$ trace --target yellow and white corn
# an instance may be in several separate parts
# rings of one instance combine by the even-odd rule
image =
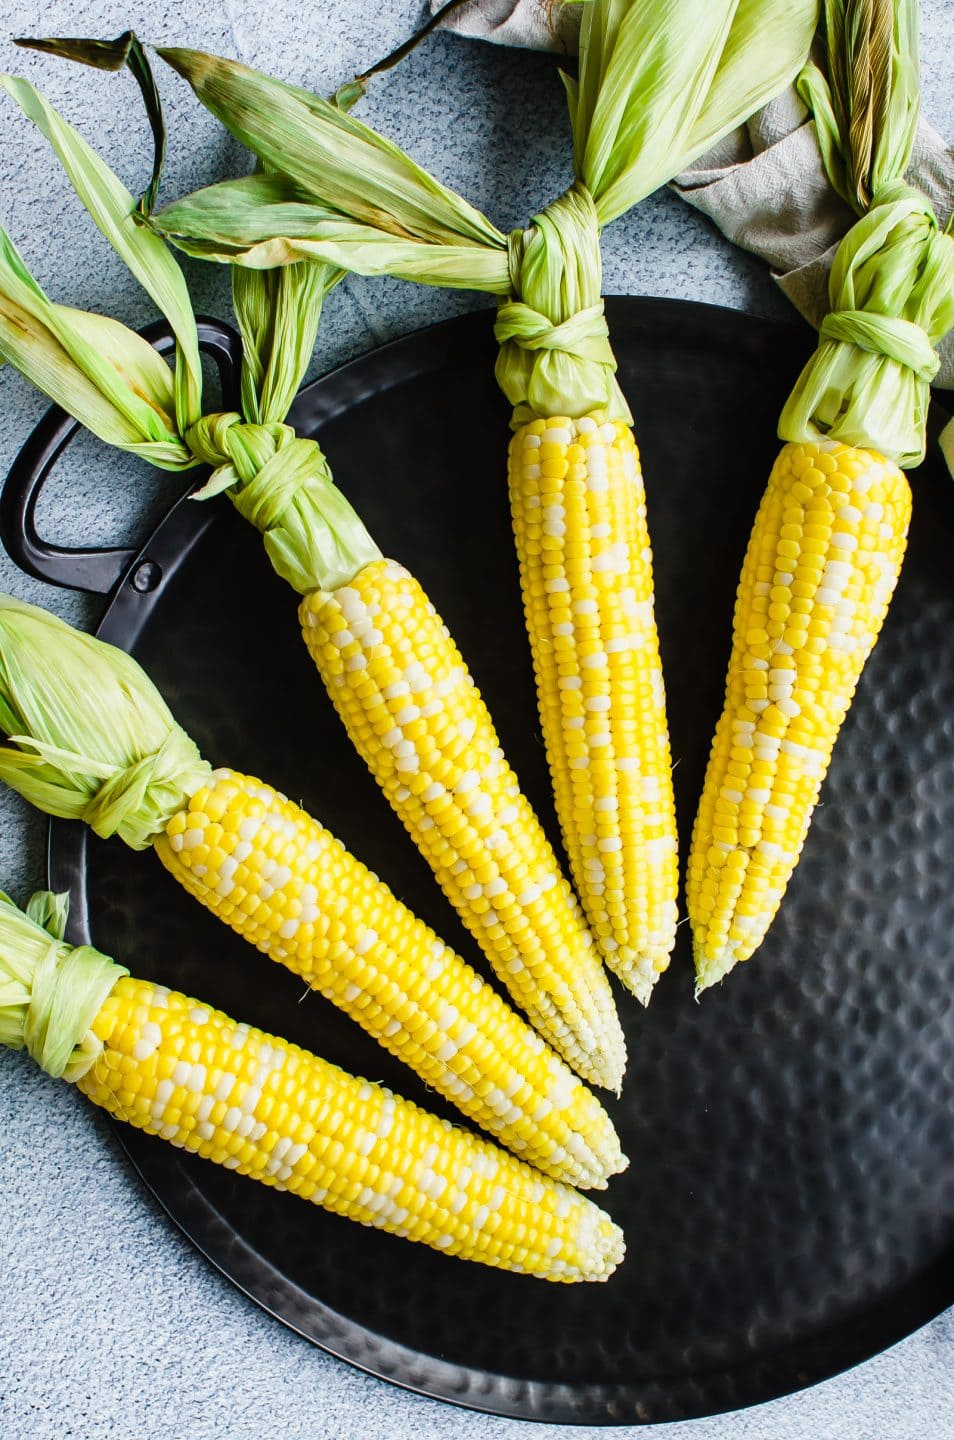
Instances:
[[[543,831],[502,752],[489,713],[450,636],[416,580],[396,562],[385,560],[366,566],[348,585],[330,593],[316,590],[304,598],[299,611],[305,641],[352,740],[431,867],[445,893],[515,999],[541,1033],[575,1070],[590,1080],[618,1091],[625,1066],[625,1044],[607,979],[577,903]]]
[[[750,538],[738,592],[724,709],[716,730],[694,831],[688,868],[687,897],[694,938],[699,989],[718,982],[738,962],[747,959],[762,942],[796,866],[838,734],[866,660],[880,632],[903,560],[911,506],[910,488],[902,470],[879,454],[833,441],[785,445],[776,462]]]
[[[500,1142],[546,1173],[582,1187],[600,1187],[626,1164],[613,1125],[599,1101],[494,990],[328,831],[271,786],[228,770],[219,770],[169,822],[154,844],[161,861],[194,897],[260,950],[298,974]]]
[[[509,454],[509,488],[526,619],[535,668],[540,715],[562,833],[582,905],[606,961],[625,985],[645,1004],[674,947],[677,918],[678,856],[665,695],[654,614],[652,561],[638,451],[630,426],[586,416],[541,418],[521,427],[512,438]]]
[[[212,1161],[349,1218],[426,1244],[447,1254],[557,1281],[604,1280],[623,1256],[622,1234],[607,1215],[569,1187],[545,1178],[506,1153],[378,1086],[355,1078],[297,1046],[234,1021],[196,1001],[151,983],[125,977],[118,981],[93,1022],[92,1033],[104,1047],[77,1087],[113,1116]]]

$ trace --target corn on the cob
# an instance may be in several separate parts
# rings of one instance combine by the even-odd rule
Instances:
[[[594,1095],[489,986],[326,830],[285,797],[258,780],[220,769],[173,815],[154,845],[161,861],[192,895],[261,951],[296,972],[477,1123],[542,1171],[584,1187],[605,1187],[607,1177],[626,1165],[612,1123]]]
[[[618,1089],[625,1064],[625,1048],[610,989],[577,904],[545,836],[503,754],[486,707],[451,638],[418,583],[404,568],[386,559],[361,571],[350,584],[331,593],[313,592],[304,598],[300,610],[304,639],[353,742],[431,866],[444,891],[514,997],[540,1031],[575,1069],[592,1081]]]
[[[53,1075],[67,1076],[95,1103],[115,1117],[198,1155],[346,1217],[431,1246],[447,1254],[555,1281],[605,1280],[623,1256],[622,1234],[606,1214],[565,1185],[543,1178],[526,1164],[373,1083],[357,1079],[295,1045],[255,1029],[160,985],[131,978],[92,948],[65,945],[60,930],[46,931],[2,897],[0,901],[0,980],[6,1011],[0,1040],[18,1049],[22,1044]]]
[[[901,469],[880,454],[832,441],[785,445],[776,462],[749,541],[738,592],[724,709],[716,730],[692,841],[687,882],[689,911],[695,938],[699,989],[718,982],[736,962],[748,959],[764,938],[797,863],[837,735],[886,614],[903,559],[911,507],[910,487]]]
[[[0,723],[16,736],[19,749],[0,750],[0,776],[47,812],[86,819],[101,836],[115,833],[137,849],[153,844],[164,864],[194,896],[258,948],[303,977],[481,1126],[544,1172],[583,1186],[600,1186],[626,1164],[610,1119],[591,1092],[497,994],[325,829],[268,785],[230,771],[211,771],[133,658],[37,609],[0,597]]]
[[[563,834],[585,911],[605,960],[644,1003],[674,947],[677,898],[676,836],[664,704],[652,607],[651,566],[641,481],[601,302],[600,230],[781,89],[802,65],[814,29],[818,0],[764,0],[758,9],[729,0],[684,0],[661,15],[636,0],[593,0],[582,12],[579,80],[567,85],[574,142],[574,184],[525,228],[508,235],[373,131],[320,100],[232,62],[180,49],[159,51],[217,116],[266,163],[267,178],[223,185],[175,204],[154,218],[162,230],[191,253],[259,265],[299,255],[368,274],[392,273],[424,283],[482,289],[497,296],[498,382],[514,408],[511,490],[539,705]],[[576,479],[561,487],[569,468],[585,465],[580,438],[591,425],[612,427],[593,441],[594,477],[602,459],[609,488],[598,500],[595,482],[585,504],[573,503]],[[645,615],[639,648],[603,651],[603,641],[624,643],[632,624],[615,634],[622,604],[629,599]],[[536,591],[565,585],[571,613],[555,621]],[[588,725],[570,693],[585,673],[591,680],[593,722]],[[550,453],[540,462],[526,454],[546,431]],[[530,514],[542,495],[533,472],[539,462],[548,515]],[[560,678],[567,695],[555,704]]]
[[[654,616],[652,562],[638,452],[631,428],[624,423],[561,416],[537,420],[518,429],[510,444],[509,486],[524,605],[536,676],[540,713],[558,814],[577,890],[607,963],[640,1000],[646,1004],[658,974],[667,967],[675,939],[678,878],[676,830],[664,688]]]
[[[309,643],[358,748],[500,977],[562,1056],[586,1078],[619,1091],[625,1064],[625,1043],[599,955],[539,822],[502,757],[490,718],[451,640],[423,593],[378,547],[333,481],[319,446],[282,423],[313,346],[323,296],[341,272],[313,263],[269,275],[235,269],[232,290],[245,348],[242,414],[198,414],[199,392],[182,387],[190,406],[173,402],[168,368],[137,337],[121,332],[129,367],[149,374],[151,406],[121,378],[108,374],[110,402],[122,402],[122,426],[91,403],[89,387],[105,385],[99,356],[90,356],[82,335],[69,335],[84,381],[77,391],[35,358],[46,353],[38,341],[0,320],[0,355],[5,355],[109,440],[175,468],[202,460],[215,471],[196,499],[227,489],[236,508],[260,530],[275,570],[303,595],[301,617]],[[50,139],[93,217],[162,306],[174,295],[181,379],[195,344],[194,324],[177,267],[150,229],[129,222],[135,204],[104,164],[27,83],[8,80],[5,85]],[[29,300],[56,335],[63,336],[64,316],[31,284]],[[19,258],[5,268],[0,244],[0,281],[20,301],[25,271]],[[404,687],[407,696],[377,736],[384,701],[380,691]],[[159,461],[153,433],[160,413],[165,428]],[[352,635],[348,618],[355,606],[365,629]],[[419,799],[419,791],[437,792],[443,784],[449,793],[436,801]],[[127,411],[142,425],[142,433],[130,426]],[[392,609],[390,589],[402,609]]]

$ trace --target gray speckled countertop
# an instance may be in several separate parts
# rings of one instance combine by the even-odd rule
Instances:
[[[102,1118],[21,1055],[0,1054],[0,1431],[6,1440],[297,1440],[451,1436],[465,1426],[471,1438],[555,1434],[558,1428],[471,1415],[394,1389],[324,1355],[255,1308],[201,1258],[143,1191]],[[548,61],[440,36],[376,86],[361,112],[480,205],[506,230],[563,189],[567,176],[563,102]],[[392,0],[384,5],[333,0],[303,8],[290,0],[174,0],[170,6],[63,0],[0,4],[0,34],[115,34],[131,25],[145,38],[226,52],[325,93],[389,49],[421,19],[419,0]],[[818,1387],[745,1412],[656,1430],[683,1440],[946,1440],[954,1435],[954,1316],[948,1313],[881,1356]],[[37,134],[5,99],[0,106],[1,219],[54,299],[107,312],[135,326],[153,318],[149,303],[88,222]],[[760,264],[734,250],[668,193],[661,193],[612,226],[605,238],[605,290],[698,298],[780,318],[789,312]],[[127,463],[88,441],[75,444],[43,501],[41,528],[63,540],[119,543],[142,535],[166,508],[181,481]],[[329,297],[315,374],[383,341],[484,302],[478,298],[383,283],[344,283]],[[19,52],[0,39],[0,68],[28,75],[97,143],[133,190],[143,184],[146,128],[137,111],[116,114],[117,81]],[[234,145],[167,72],[161,78],[172,136],[166,196],[212,181],[241,161]],[[954,132],[952,0],[922,0],[925,113],[946,133]],[[21,898],[44,881],[44,823],[10,796],[0,796],[0,883]],[[0,371],[0,468],[5,470],[45,405],[18,376]],[[86,625],[96,621],[97,604],[28,580],[0,553],[0,586]],[[227,282],[222,270],[187,266],[200,310],[228,315]],[[506,138],[531,116],[519,147]]]

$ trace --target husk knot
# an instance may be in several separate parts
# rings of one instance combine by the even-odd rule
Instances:
[[[237,411],[204,416],[186,432],[186,440],[198,460],[214,468],[211,477],[191,498],[202,501],[225,491],[236,509],[263,534],[266,551],[276,571],[302,595],[316,589],[332,589],[349,581],[363,566],[380,558],[380,551],[341,492],[335,487],[326,457],[316,440],[299,436],[291,426],[279,422],[255,423],[244,420]]]
[[[187,432],[187,440],[198,458],[214,467],[213,475],[195,498],[206,498],[225,489],[238,511],[263,534],[277,527],[298,493],[312,484],[331,483],[331,472],[324,454],[316,441],[297,436],[293,428],[283,423],[258,424],[246,422],[235,412],[204,417]]]
[[[3,1043],[25,1048],[37,1064],[52,1077],[77,1082],[96,1062],[104,1047],[91,1028],[107,996],[127,970],[89,945],[74,947],[63,940],[68,898],[41,891],[32,897],[24,913],[6,895],[0,894],[0,930],[3,942],[0,957],[0,993],[3,997]]]
[[[877,451],[907,468],[923,459],[930,383],[940,367],[936,347],[954,322],[954,237],[941,231],[928,198],[902,180],[892,180],[874,193],[870,210],[858,220],[839,245],[832,267],[829,295],[830,312],[820,327],[820,341],[782,412],[778,434],[788,442],[829,438]]]
[[[118,977],[118,968],[92,946],[72,947],[51,939],[49,949],[37,968],[24,1022],[24,1046],[36,1063],[52,1077],[77,1080],[93,1066],[102,1050],[102,1044],[90,1031],[91,1023]]]
[[[117,834],[128,844],[137,849],[145,848],[164,828],[209,769],[194,741],[177,725],[169,731],[159,748],[108,777],[85,806],[81,817],[102,839]]]
[[[514,426],[533,418],[560,415],[579,416],[600,410],[613,418],[631,418],[615,381],[616,361],[611,347],[601,291],[602,276],[599,223],[593,198],[581,181],[576,183],[523,229],[512,232],[507,243],[513,296],[499,305],[494,333],[501,347],[496,369],[498,382],[515,409]]]

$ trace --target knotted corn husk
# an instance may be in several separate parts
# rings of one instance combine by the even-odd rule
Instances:
[[[794,83],[675,176],[670,187],[689,204],[703,213],[734,243],[766,261],[779,288],[809,323],[818,328],[829,310],[829,281],[836,249],[856,218],[829,182],[811,114]],[[518,47],[572,53],[577,49],[582,5],[541,0],[472,0],[446,18],[442,27],[465,36]],[[943,228],[954,210],[954,151],[926,119],[920,118],[905,175],[907,183],[924,194]],[[935,387],[954,388],[954,333],[939,343],[940,366],[932,382]],[[441,0],[431,0],[432,12],[440,8]]]

